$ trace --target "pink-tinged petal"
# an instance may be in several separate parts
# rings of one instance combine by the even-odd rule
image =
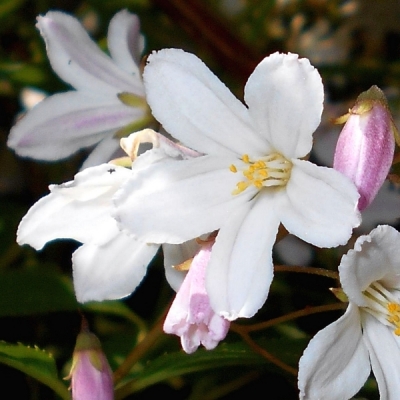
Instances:
[[[399,362],[400,354],[400,338],[393,333],[393,328],[384,325],[368,313],[362,313],[363,337],[365,345],[368,349],[373,373],[377,381],[380,395],[380,399],[394,400],[398,399],[400,388],[400,366]]]
[[[213,231],[220,228],[235,210],[247,202],[255,194],[250,188],[239,195],[231,195],[241,177],[231,172],[228,166],[234,161],[227,158],[207,156],[203,156],[188,160],[159,162],[139,171],[118,191],[115,197],[116,211],[114,216],[118,221],[121,227],[148,242],[157,243],[180,243]],[[164,210],[158,213],[153,210]]]
[[[99,301],[117,299],[130,295],[140,283],[145,275],[149,264],[160,246],[156,245],[144,243],[133,238],[119,231],[110,241],[100,246],[94,244],[88,243],[83,244],[79,249],[75,251],[72,258],[73,264],[73,277],[76,296],[78,301],[82,303],[90,301]]]
[[[104,354],[102,351],[100,342],[97,337],[85,328],[78,336],[73,355],[73,362],[69,377],[71,380],[72,400],[114,400],[114,395],[112,371]]]
[[[164,331],[181,337],[181,342],[183,350],[188,353],[194,353],[201,343],[206,349],[210,350],[216,347],[219,342],[224,339],[229,329],[230,322],[218,315],[211,308],[208,295],[205,286],[205,276],[211,253],[212,243],[204,245],[194,257],[189,270],[172,304],[164,323]]]
[[[81,149],[95,144],[118,129],[137,119],[143,117],[144,113],[142,109],[129,107],[123,104],[114,96],[107,98],[93,96],[93,94],[73,91],[54,95],[46,99],[35,107],[12,128],[8,141],[8,146],[13,149],[21,156],[50,161],[58,160],[67,157]]]
[[[178,266],[184,262],[194,257],[195,254],[199,251],[200,247],[196,240],[192,240],[178,245],[164,244],[162,246],[164,259],[164,263],[166,278],[171,287],[177,292],[183,281],[185,277],[186,273],[185,271],[179,271],[173,267]]]
[[[45,41],[48,56],[53,69],[63,80],[79,90],[86,90],[105,95],[115,95],[120,92],[129,92],[141,96],[145,95],[142,83],[138,78],[131,75],[119,68],[92,40],[77,19],[67,14],[60,12],[52,11],[43,16],[39,15],[37,25]]]
[[[320,247],[334,247],[347,242],[352,233],[352,229],[360,224],[360,216],[356,206],[359,195],[355,187],[349,179],[331,168],[319,167],[309,162],[301,160],[291,160],[293,166],[290,179],[285,189],[278,193],[280,206],[280,218],[282,223],[288,231],[305,241]]]
[[[253,201],[243,205],[239,212],[226,216],[226,222],[221,228],[217,236],[207,274],[207,289],[213,309],[221,315],[230,320],[242,317],[248,318],[254,315],[264,303],[268,295],[270,286],[273,276],[272,253],[272,247],[275,240],[279,224],[279,218],[276,212],[274,199],[262,192]]]
[[[51,193],[35,203],[21,221],[17,233],[17,242],[21,245],[27,243],[39,251],[47,242],[55,239],[68,238],[87,243],[103,244],[115,236],[118,230],[116,221],[111,217],[111,198],[117,189],[130,174],[130,170],[106,164],[87,169],[75,175],[75,180],[61,185],[50,186]]]
[[[376,227],[369,235],[365,235],[358,238],[354,246],[347,254],[343,256],[339,268],[340,279],[344,291],[351,301],[362,307],[368,306],[362,292],[368,288],[373,282],[378,281],[387,289],[395,288],[400,290],[399,279],[399,254],[400,232],[389,226],[385,225]]]
[[[356,186],[360,194],[358,206],[360,211],[368,207],[376,195],[386,178],[392,164],[395,145],[395,137],[393,121],[383,92],[374,85],[367,91],[361,94],[357,100],[356,104],[350,111],[349,117],[338,139],[334,159],[334,168],[350,178]]]
[[[370,370],[370,365],[367,347],[363,341],[359,311],[356,306],[349,304],[347,311],[342,317],[319,332],[315,336],[310,342],[299,362],[298,384],[301,400],[330,400],[349,399],[357,393],[369,376]]]
[[[317,70],[311,65],[307,59],[299,59],[296,54],[286,54],[274,53],[262,61],[250,76],[245,88],[245,101],[249,108],[249,112],[254,121],[257,130],[264,139],[268,141],[273,149],[288,158],[301,158],[311,151],[312,143],[312,134],[319,125],[322,114],[324,93],[321,78]]]
[[[166,49],[150,55],[143,74],[146,90],[147,100],[155,117],[169,133],[186,145],[202,153],[216,155],[249,153],[255,156],[265,154],[269,149],[268,144],[256,134],[247,109],[207,67],[200,59],[193,55],[177,49]]]
[[[138,65],[140,61],[140,57],[143,50],[143,38],[140,32],[140,22],[138,17],[134,14],[129,13],[127,10],[123,10],[114,15],[109,24],[107,39],[108,43],[108,48],[112,58],[119,67],[139,80],[141,80],[141,77]]]

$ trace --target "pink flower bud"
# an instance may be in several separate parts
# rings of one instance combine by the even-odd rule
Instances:
[[[71,379],[72,397],[73,400],[110,400],[114,399],[112,371],[102,350],[100,342],[98,338],[84,327],[79,335],[78,335],[73,355],[73,361],[69,377]]]
[[[398,134],[388,107],[386,99],[382,91],[376,86],[372,86],[368,91],[364,92],[358,97],[355,105],[348,114],[338,119],[339,123],[347,120],[338,139],[334,157],[334,168],[350,178],[356,186],[360,195],[358,208],[361,212],[372,202],[386,178],[393,161],[395,142],[395,138]]]
[[[201,343],[208,350],[215,348],[221,340],[225,338],[229,329],[230,322],[217,314],[211,308],[208,295],[205,288],[205,280],[206,268],[210,258],[213,241],[205,243],[193,259],[189,270],[179,290],[169,311],[164,324],[164,331],[181,337],[181,342],[183,350],[187,353],[194,353]]]

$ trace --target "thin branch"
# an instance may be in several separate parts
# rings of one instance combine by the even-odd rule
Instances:
[[[344,309],[347,307],[347,303],[336,303],[332,304],[313,307],[307,307],[301,310],[295,311],[287,314],[280,317],[274,318],[267,321],[256,324],[250,325],[244,326],[246,325],[231,324],[231,329],[240,334],[243,332],[252,332],[265,329],[281,323],[289,321],[301,317],[308,316],[313,314]]]
[[[168,311],[170,307],[170,303],[166,308],[163,313],[154,325],[141,342],[139,342],[114,373],[114,384],[118,383],[119,381],[129,373],[131,369],[149,349],[152,349],[157,340],[163,335],[163,324]]]
[[[322,268],[309,267],[301,266],[293,266],[279,265],[275,265],[274,267],[274,271],[277,272],[291,272],[304,273],[317,275],[326,277],[331,278],[336,280],[339,279],[339,275],[336,271],[332,271]]]
[[[259,354],[263,357],[270,362],[274,364],[278,367],[292,375],[297,376],[298,370],[294,368],[285,363],[278,358],[271,354],[261,347],[253,340],[251,338],[247,332],[235,330],[243,339],[255,352]]]

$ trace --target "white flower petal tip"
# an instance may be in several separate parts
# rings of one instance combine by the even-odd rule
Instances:
[[[81,149],[93,146],[113,137],[116,133],[121,136],[150,125],[153,121],[144,98],[144,86],[136,63],[137,51],[143,47],[137,17],[125,11],[116,14],[110,24],[109,32],[110,52],[115,59],[108,56],[96,45],[76,18],[62,12],[52,11],[43,16],[39,16],[37,25],[46,43],[46,49],[51,65],[60,78],[76,90],[52,95],[40,103],[19,120],[12,129],[8,141],[8,146],[21,156],[40,160],[53,161],[67,158]],[[109,153],[102,151],[104,158],[97,156],[98,164],[109,160]],[[122,93],[136,99],[127,103],[119,98]],[[116,41],[121,44],[118,48]]]
[[[225,338],[229,330],[230,322],[218,315],[212,310],[205,287],[205,279],[206,269],[209,262],[212,245],[212,243],[202,245],[202,247],[194,257],[189,270],[181,286],[169,311],[164,324],[164,332],[180,336],[183,350],[187,353],[193,353],[201,344],[208,350],[215,348],[221,340]]]
[[[338,139],[334,157],[334,168],[350,178],[356,186],[360,194],[358,205],[360,212],[368,207],[375,197],[386,178],[393,160],[395,145],[395,139],[398,134],[388,107],[387,101],[382,91],[377,86],[373,86],[367,91],[362,93],[358,98],[355,105],[348,114],[338,120],[348,119]]]
[[[399,341],[400,333],[400,268],[398,260],[398,249],[400,245],[400,233],[390,226],[384,225],[376,228],[368,235],[359,237],[355,243],[354,250],[350,250],[342,259],[339,268],[340,279],[344,294],[349,298],[349,306],[344,316],[321,331],[311,341],[300,361],[298,378],[301,399],[333,399],[349,399],[358,392],[368,377],[371,369],[376,377],[381,399],[396,399],[400,390],[400,367],[398,362],[400,355]]]
[[[74,180],[61,185],[50,186],[51,193],[38,201],[28,212],[19,225],[17,239],[18,244],[28,244],[38,250],[51,240],[66,238],[77,240],[83,244],[72,256],[74,285],[77,300],[82,303],[93,300],[98,301],[121,298],[130,295],[140,283],[146,273],[147,267],[160,246],[145,243],[119,230],[116,222],[112,216],[112,197],[119,188],[133,173],[130,169],[108,164],[103,164],[99,166],[88,168],[76,175]]]

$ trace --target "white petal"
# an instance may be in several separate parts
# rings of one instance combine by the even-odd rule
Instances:
[[[359,225],[360,217],[356,207],[359,195],[355,187],[348,178],[331,168],[319,167],[309,162],[301,160],[291,160],[293,164],[291,176],[285,190],[280,192],[281,213],[280,217],[282,223],[288,231],[305,241],[320,247],[334,247],[341,244],[345,244],[351,236],[353,228]]]
[[[166,49],[150,55],[143,75],[146,89],[147,99],[155,117],[169,133],[189,147],[206,154],[219,155],[233,153],[240,155],[247,153],[255,156],[265,154],[269,149],[268,144],[256,134],[246,108],[206,66],[200,59],[193,55],[177,49]]]
[[[356,242],[353,249],[343,256],[339,268],[340,279],[343,288],[348,297],[359,306],[367,306],[366,302],[362,293],[373,281],[380,281],[386,289],[395,288],[400,289],[398,277],[400,273],[400,269],[398,259],[400,240],[400,233],[390,226],[385,225],[376,227],[370,234],[359,237]]]
[[[114,236],[118,230],[116,221],[111,217],[111,198],[121,183],[126,180],[130,173],[127,169],[104,164],[97,167],[87,169],[77,174],[74,181],[58,186],[54,185],[50,187],[51,193],[35,203],[21,221],[17,233],[17,242],[21,245],[27,243],[39,251],[48,241],[63,238],[69,238],[84,243],[104,244]]]
[[[250,187],[240,195],[232,195],[240,176],[229,171],[229,166],[233,160],[221,157],[203,156],[197,158],[180,161],[169,161],[156,163],[134,175],[115,196],[116,212],[114,216],[120,222],[121,226],[147,242],[158,243],[180,243],[220,228],[233,212],[247,202],[254,194]]]
[[[194,240],[192,240],[178,245],[164,244],[162,246],[164,258],[164,263],[166,278],[171,287],[177,292],[186,274],[184,271],[179,271],[173,267],[176,266],[194,257],[194,255],[200,250],[200,245]]]
[[[238,212],[227,217],[226,222],[221,228],[217,236],[215,244],[212,250],[211,260],[208,268],[206,285],[212,308],[218,313],[229,320],[233,320],[240,317],[252,317],[264,303],[268,295],[271,282],[273,277],[272,248],[278,230],[279,220],[274,209],[274,199],[266,193],[260,193],[253,202],[249,203]]]
[[[271,145],[274,149],[288,158],[297,158],[304,157],[312,148],[312,134],[319,124],[323,107],[323,87],[320,75],[307,59],[298,59],[297,54],[284,54],[274,53],[259,64],[251,75],[245,87],[245,100],[249,108],[249,112],[256,124],[258,131]]]
[[[138,17],[134,14],[129,13],[127,10],[122,10],[114,15],[109,24],[107,40],[108,40],[108,48],[112,58],[119,67],[139,80],[141,80],[138,64],[142,50],[142,36],[140,33],[140,22]]]
[[[38,17],[37,25],[45,41],[48,56],[53,69],[63,80],[77,89],[84,89],[109,95],[125,91],[141,96],[144,94],[142,83],[137,78],[132,76],[121,69],[94,43],[77,19],[65,13],[53,11]]]
[[[356,306],[350,304],[345,314],[336,321],[316,334],[309,344],[299,362],[298,384],[300,391],[300,400],[347,400],[358,392],[370,374],[370,366],[367,349],[363,341],[359,311]]]
[[[112,136],[105,138],[99,142],[91,152],[82,165],[81,170],[101,164],[107,162],[116,158],[124,156],[124,154],[120,146],[120,140]]]
[[[54,95],[46,99],[35,107],[15,125],[11,131],[7,144],[21,156],[50,161],[65,158],[83,148],[91,146],[99,142],[106,136],[111,134],[119,128],[143,116],[143,110],[126,106],[113,96],[107,99],[96,97],[87,93],[71,91]]]
[[[82,245],[73,255],[73,277],[76,296],[79,302],[83,303],[89,301],[100,301],[110,299],[118,299],[130,295],[140,283],[146,273],[148,265],[158,250],[158,245],[143,243],[123,233],[118,232],[109,242],[101,246],[99,246],[89,243]]]
[[[369,351],[372,369],[377,381],[380,395],[380,399],[391,400],[395,400],[399,398],[400,388],[400,366],[399,362],[400,354],[400,338],[393,333],[393,329],[384,325],[372,316],[367,313],[362,313],[363,328],[364,332],[363,337],[365,343]]]

